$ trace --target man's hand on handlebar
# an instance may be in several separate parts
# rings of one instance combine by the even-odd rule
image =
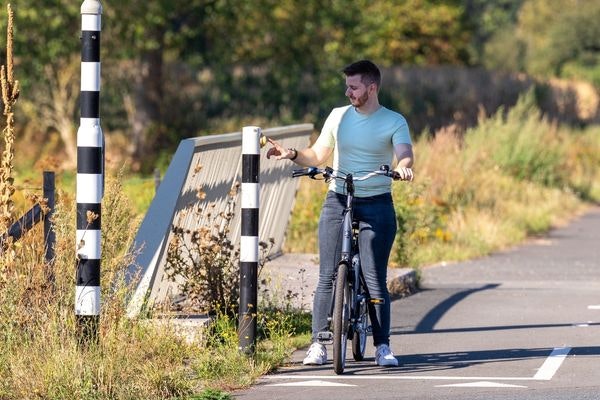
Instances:
[[[404,167],[400,167],[395,170],[391,171],[391,177],[395,180],[407,181],[411,181],[414,179],[414,175],[412,169],[410,168]]]

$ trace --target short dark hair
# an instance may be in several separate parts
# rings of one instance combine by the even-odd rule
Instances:
[[[374,63],[369,60],[361,60],[355,62],[348,65],[343,69],[343,73],[347,76],[361,75],[361,81],[366,85],[373,83],[379,88],[381,83],[381,74],[379,69]]]

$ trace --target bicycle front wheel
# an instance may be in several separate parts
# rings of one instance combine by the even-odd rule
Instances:
[[[334,372],[337,374],[342,374],[345,366],[346,349],[350,312],[350,289],[348,283],[348,266],[343,263],[338,266],[337,278],[335,285],[335,294],[332,320],[333,324],[333,358]]]

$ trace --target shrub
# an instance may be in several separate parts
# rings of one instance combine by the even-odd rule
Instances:
[[[193,309],[211,314],[215,314],[219,311],[231,316],[235,315],[239,297],[239,250],[235,248],[229,237],[230,224],[234,215],[235,199],[238,185],[230,192],[225,210],[218,212],[213,212],[215,204],[209,204],[207,211],[201,203],[194,211],[200,216],[205,212],[207,223],[192,231],[174,225],[172,229],[173,235],[172,239],[168,246],[167,259],[165,270],[169,279],[178,282],[178,288],[188,301],[187,306]]]

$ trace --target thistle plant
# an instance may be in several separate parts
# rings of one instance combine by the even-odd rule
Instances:
[[[0,232],[3,233],[7,231],[12,221],[14,212],[14,205],[12,196],[15,191],[13,173],[14,146],[15,138],[14,104],[19,96],[19,81],[14,80],[13,45],[13,12],[10,4],[7,4],[7,11],[8,16],[7,33],[6,66],[0,66],[0,83],[4,108],[4,113],[6,124],[3,130],[4,144],[5,144],[0,163]],[[0,282],[5,277],[6,269],[12,262],[12,251],[10,251],[10,237],[7,244],[9,245],[8,250],[3,253],[2,265],[0,267]]]
[[[193,229],[186,229],[176,224],[172,225],[172,236],[168,246],[165,271],[169,280],[177,283],[179,291],[187,299],[182,311],[207,313],[213,315],[236,316],[239,298],[240,269],[239,271],[240,253],[239,246],[235,246],[230,237],[230,229],[234,214],[236,201],[239,191],[239,183],[235,183],[228,195],[223,211],[217,210],[216,204],[203,202],[207,195],[201,187],[196,190],[196,197],[199,201],[192,212],[205,223]],[[270,238],[268,242],[259,241],[258,275],[268,260],[267,256],[274,244],[274,239]],[[202,167],[196,167],[194,172],[198,173]]]
[[[207,223],[193,230],[189,230],[175,225],[171,228],[173,235],[168,247],[166,272],[169,279],[178,282],[179,291],[187,298],[187,311],[205,312],[213,315],[218,312],[230,315],[235,314],[239,296],[239,250],[233,244],[229,238],[230,224],[234,215],[235,199],[237,195],[239,183],[229,193],[225,210],[219,212],[215,211],[216,206],[213,202],[207,205],[199,203],[193,212],[199,217],[204,215]],[[202,200],[204,196],[203,188],[198,188],[197,197]]]

